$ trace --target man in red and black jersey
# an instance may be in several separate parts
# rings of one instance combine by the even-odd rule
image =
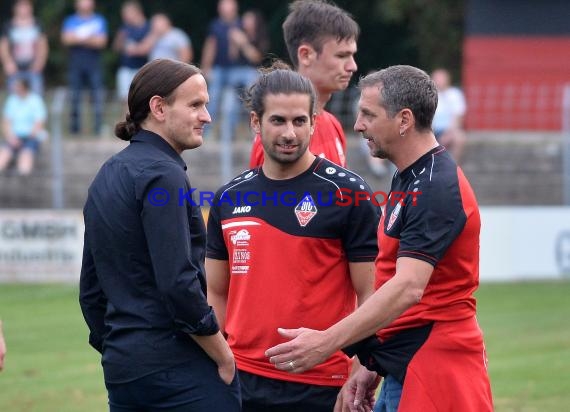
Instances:
[[[480,217],[474,193],[463,173],[443,147],[438,144],[430,127],[437,103],[437,90],[427,74],[412,66],[393,66],[362,78],[360,83],[361,95],[355,128],[367,140],[373,156],[390,159],[399,168],[392,181],[391,193],[378,229],[379,256],[376,260],[376,292],[351,315],[329,328],[318,331],[308,329],[286,330],[283,334],[295,339],[267,350],[267,355],[278,369],[283,369],[284,359],[294,359],[296,368],[291,372],[301,372],[322,362],[340,347],[350,354],[356,353],[364,366],[354,374],[342,393],[344,410],[358,410],[375,386],[379,374],[385,378],[375,411],[450,411],[485,412],[493,409],[483,338],[476,320],[476,303],[473,294],[479,283],[479,245]]]
[[[359,176],[325,159],[317,157],[307,150],[313,129],[316,96],[311,82],[294,71],[279,68],[261,75],[246,97],[250,107],[252,127],[260,134],[266,160],[262,166],[242,173],[218,191],[212,203],[209,215],[206,269],[208,283],[208,297],[235,356],[241,384],[244,411],[332,411],[339,391],[348,378],[351,368],[350,358],[337,350],[322,365],[294,375],[274,368],[265,355],[265,349],[284,341],[278,330],[278,326],[326,328],[348,315],[374,291],[374,260],[377,253],[376,231],[380,210],[370,200],[370,188]],[[296,368],[295,359],[286,359],[283,363],[287,370]]]
[[[291,4],[289,13],[283,25],[284,38],[291,61],[298,73],[308,78],[313,84],[317,93],[317,102],[314,129],[309,148],[316,156],[325,158],[342,167],[346,167],[346,139],[342,126],[335,116],[323,109],[334,92],[345,90],[348,86],[351,78],[357,67],[354,59],[360,30],[358,25],[346,11],[330,3],[320,0],[298,0]],[[260,136],[257,132],[254,140],[250,161],[250,168],[260,166],[264,160],[264,151]]]

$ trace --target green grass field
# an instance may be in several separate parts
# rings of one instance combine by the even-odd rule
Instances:
[[[0,373],[0,412],[40,412],[107,411],[106,396],[98,354],[87,345],[87,329],[83,322],[78,304],[76,287],[67,285],[1,285],[0,286],[0,316],[3,320],[8,349],[4,372]],[[570,371],[570,282],[546,283],[484,284],[478,292],[479,320],[485,332],[496,411],[543,412],[568,410],[570,403],[570,384],[568,378]]]

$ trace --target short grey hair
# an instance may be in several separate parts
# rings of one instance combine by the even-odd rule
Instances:
[[[394,116],[403,109],[407,108],[411,110],[414,116],[416,123],[416,130],[421,131],[430,130],[433,118],[438,102],[438,96],[436,87],[434,83],[426,72],[418,68],[407,65],[395,65],[372,73],[362,78],[359,82],[359,86],[360,90],[371,87],[377,87],[381,89],[381,98],[379,104],[384,107],[390,117]]]

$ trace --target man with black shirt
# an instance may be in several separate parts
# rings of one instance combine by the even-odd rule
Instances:
[[[204,125],[211,121],[207,110],[208,94],[205,80],[195,66],[167,59],[158,59],[144,65],[133,80],[129,92],[127,121],[118,123],[114,133],[120,138],[130,141],[130,145],[105,163],[90,186],[84,211],[85,225],[84,253],[80,281],[80,304],[90,331],[89,342],[101,355],[111,411],[167,410],[172,411],[240,411],[240,396],[233,355],[220,331],[211,307],[207,305],[204,266],[206,232],[200,209],[192,202],[179,203],[174,197],[180,191],[191,192],[181,152],[201,146]]]

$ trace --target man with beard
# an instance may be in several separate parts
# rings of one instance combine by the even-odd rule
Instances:
[[[308,150],[315,123],[316,94],[310,81],[297,73],[277,66],[274,70],[262,74],[246,95],[246,101],[251,111],[251,126],[259,134],[265,160],[262,166],[243,173],[218,190],[210,209],[206,265],[208,280],[208,300],[213,307],[235,357],[242,387],[243,408],[245,412],[265,411],[328,412],[333,409],[340,389],[350,374],[351,364],[349,357],[337,351],[322,366],[294,375],[287,372],[296,368],[295,359],[283,360],[284,371],[275,369],[264,355],[265,349],[283,341],[276,327],[282,325],[297,327],[308,325],[314,328],[326,328],[353,311],[357,301],[359,305],[373,292],[373,261],[377,252],[375,232],[378,222],[379,211],[370,199],[370,188],[359,176],[327,160],[316,156]]]

